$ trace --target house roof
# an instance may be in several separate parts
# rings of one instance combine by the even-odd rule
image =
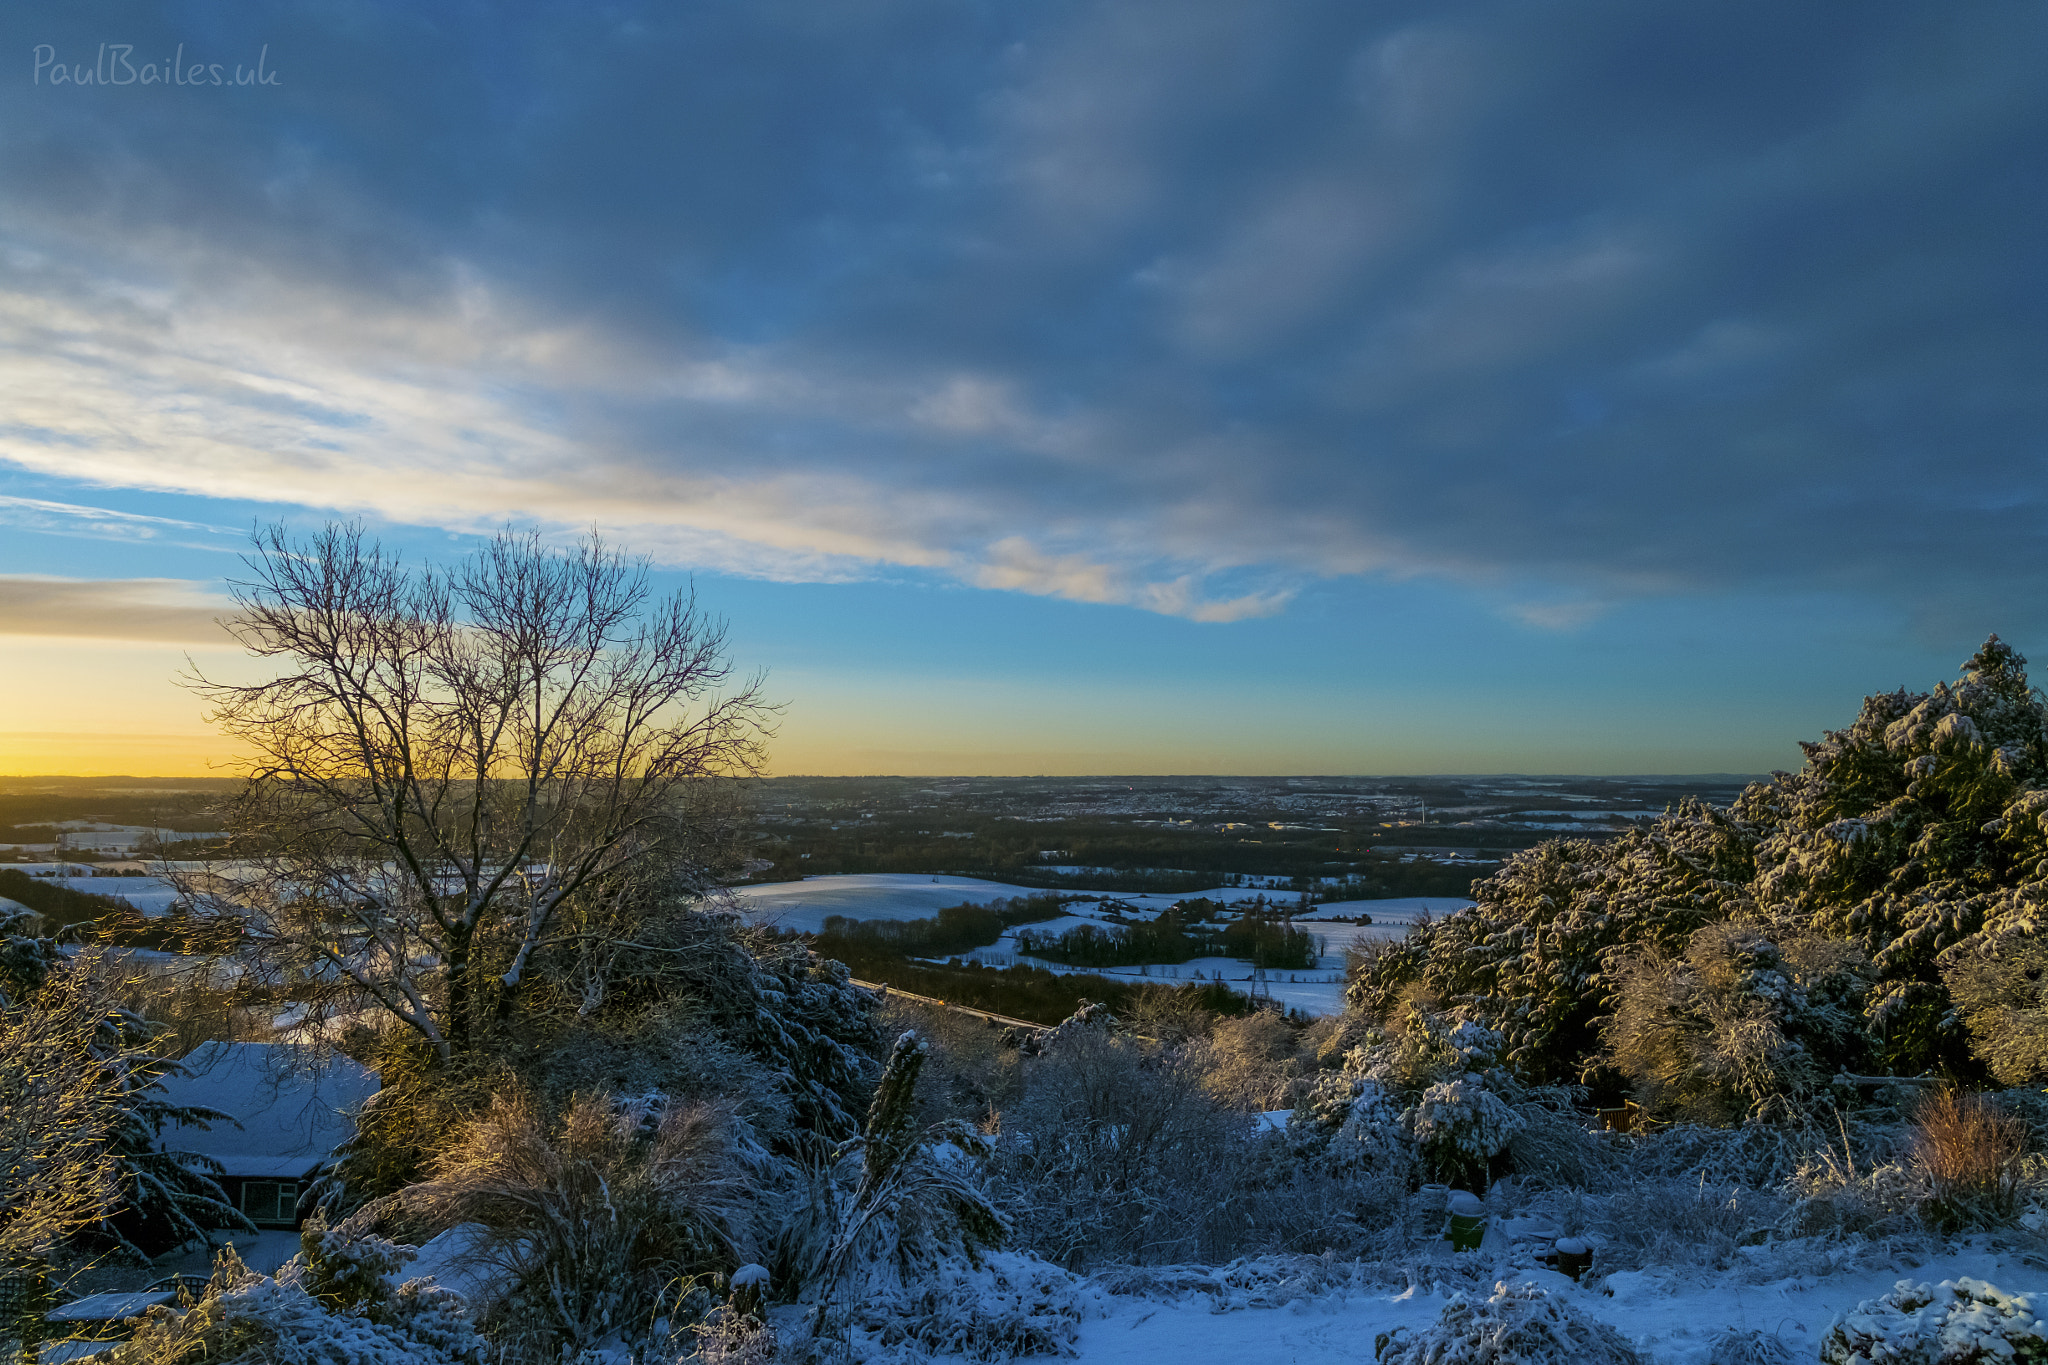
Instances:
[[[351,1059],[299,1045],[207,1042],[182,1059],[188,1075],[163,1077],[164,1100],[175,1105],[209,1108],[232,1115],[241,1126],[217,1121],[209,1130],[187,1125],[167,1125],[159,1140],[163,1151],[198,1153],[221,1163],[228,1176],[251,1178],[304,1178],[327,1161],[354,1130],[354,1116],[379,1087],[376,1075]]]

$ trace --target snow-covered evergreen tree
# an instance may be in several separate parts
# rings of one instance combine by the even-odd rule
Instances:
[[[1797,1086],[1816,1065],[1859,1065],[1905,1073],[1972,1065],[1964,1021],[2026,1033],[2040,1006],[1987,984],[1989,1005],[1957,1011],[1950,984],[1994,951],[2048,927],[2048,705],[2028,682],[2023,658],[1993,635],[1964,665],[1959,679],[1924,692],[1870,695],[1852,724],[1805,744],[1802,769],[1750,786],[1725,812],[1690,800],[1608,844],[1556,839],[1511,858],[1495,876],[1473,885],[1477,905],[1435,922],[1376,959],[1348,993],[1353,1008],[1384,1020],[1419,989],[1451,1015],[1487,1022],[1507,1037],[1506,1063],[1525,1081],[1579,1078],[1602,1064],[1601,1022],[1617,1013],[1616,983],[1628,972],[1643,986],[1646,964],[1693,964],[1690,985],[1671,977],[1670,989],[1705,1001],[1695,938],[1706,927],[1738,919],[1757,927],[1766,956],[1821,941],[1849,945],[1867,964],[1802,977],[1759,962],[1724,1006],[1746,993],[1758,1060],[1770,1077],[1742,1082],[1750,1096]],[[1787,988],[1767,1002],[1773,972]]]

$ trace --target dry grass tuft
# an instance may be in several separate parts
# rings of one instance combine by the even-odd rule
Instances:
[[[1929,1220],[1944,1230],[1985,1222],[2010,1222],[2019,1212],[2026,1128],[2020,1119],[2004,1113],[1980,1095],[1946,1087],[1923,1102],[1915,1116],[1914,1158],[1929,1178]]]
[[[516,1091],[499,1095],[438,1160],[434,1180],[408,1192],[407,1201],[447,1224],[482,1223],[505,1270],[518,1285],[499,1331],[547,1355],[557,1346],[578,1351],[614,1334],[644,1330],[660,1308],[665,1289],[694,1277],[728,1269],[741,1258],[737,1242],[746,1200],[742,1147],[730,1110],[718,1105],[674,1103],[659,1111],[604,1095],[578,1096],[555,1123],[548,1123],[528,1097]]]

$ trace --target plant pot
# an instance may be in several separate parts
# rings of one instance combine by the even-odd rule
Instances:
[[[1475,1251],[1479,1249],[1486,1230],[1486,1217],[1482,1214],[1452,1214],[1449,1220],[1448,1238],[1454,1251]]]
[[[1592,1256],[1590,1248],[1585,1242],[1575,1238],[1560,1238],[1553,1247],[1557,1271],[1568,1276],[1577,1283],[1590,1267]]]

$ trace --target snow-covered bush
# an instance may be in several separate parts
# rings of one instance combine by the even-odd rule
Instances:
[[[2037,1085],[2048,1080],[2048,934],[2017,929],[1951,948],[1940,960],[1940,973],[1971,1036],[1973,1049],[2000,1082],[2010,1086]],[[2037,805],[2048,811],[2048,792],[2033,792]]]
[[[1440,1001],[1457,1001],[1473,1020],[1501,1030],[1504,1042],[1499,1061],[1530,1082],[1576,1080],[1597,1047],[1596,1021],[1611,1010],[1604,965],[1610,950],[1642,943],[1675,952],[1695,929],[1747,906],[1757,832],[1750,824],[1696,801],[1685,801],[1651,823],[1603,845],[1581,840],[1554,840],[1511,857],[1494,876],[1472,886],[1477,904],[1415,929],[1406,940],[1377,955],[1346,992],[1349,1005],[1368,1018],[1391,1022],[1418,990]]]
[[[1248,1118],[1224,1111],[1203,1089],[1201,1067],[1186,1050],[1149,1053],[1138,1041],[1100,1028],[1079,1027],[1062,1034],[1028,1067],[1021,1099],[1005,1117],[991,1174],[999,1201],[1017,1229],[1017,1247],[1073,1269],[1104,1260],[1201,1260],[1245,1226],[1251,1168],[1260,1158]]]
[[[1776,1237],[1790,1204],[1778,1194],[1743,1186],[1711,1186],[1681,1179],[1668,1182],[1630,1183],[1600,1201],[1596,1228],[1605,1242],[1600,1254],[1603,1269],[1623,1270],[1661,1264],[1687,1264],[1721,1268],[1733,1263],[1738,1248],[1757,1245]]]
[[[1718,1333],[1710,1340],[1705,1365],[1795,1365],[1795,1359],[1791,1351],[1778,1337],[1753,1329],[1730,1328]]]
[[[1028,1255],[1000,1251],[986,1256],[978,1267],[955,1262],[891,1298],[878,1298],[866,1306],[862,1323],[885,1347],[909,1344],[934,1355],[959,1356],[978,1361],[1007,1361],[1019,1356],[1074,1355],[1079,1322],[1102,1313],[1102,1295],[1072,1274]]]
[[[1501,1282],[1490,1297],[1475,1301],[1462,1293],[1448,1302],[1438,1323],[1418,1334],[1401,1329],[1377,1337],[1374,1352],[1379,1365],[1645,1365],[1645,1361],[1618,1332],[1532,1284]]]
[[[1603,1027],[1607,1059],[1653,1109],[1668,1115],[1727,1124],[1791,1105],[1796,1108],[1838,1068],[1867,1064],[1869,1045],[1859,1010],[1870,983],[1861,954],[1851,944],[1802,936],[1797,930],[1745,918],[1706,925],[1691,935],[1682,954],[1671,955],[1647,943],[1614,954],[1610,975],[1616,1008]]]
[[[925,1128],[916,1123],[916,1085],[927,1047],[914,1032],[900,1035],[886,1064],[861,1135],[838,1146],[801,1212],[819,1227],[806,1241],[816,1259],[794,1267],[812,1309],[812,1333],[819,1337],[836,1328],[835,1309],[929,1280],[956,1259],[978,1265],[980,1250],[1000,1244],[1009,1225],[984,1192],[979,1167],[991,1152],[988,1141],[970,1124],[955,1119]]]
[[[1453,1184],[1484,1184],[1490,1164],[1525,1123],[1478,1075],[1468,1074],[1430,1086],[1401,1119],[1425,1165],[1438,1179]]]
[[[730,1112],[713,1106],[676,1104],[656,1112],[643,1102],[623,1104],[608,1096],[582,1096],[554,1123],[547,1123],[531,1100],[517,1093],[496,1097],[438,1162],[434,1180],[409,1192],[407,1203],[444,1224],[481,1224],[481,1255],[519,1287],[492,1313],[493,1335],[545,1352],[556,1342],[576,1352],[647,1328],[669,1286],[688,1277],[726,1269],[742,1259],[738,1242],[746,1210],[748,1173],[761,1156]]]
[[[474,1365],[485,1356],[485,1345],[456,1296],[424,1283],[407,1284],[393,1294],[377,1317],[328,1307],[289,1272],[274,1279],[248,1272],[231,1250],[223,1251],[205,1292],[185,1311],[150,1308],[132,1339],[121,1344],[106,1358],[110,1365],[167,1365],[289,1362],[293,1365]]]
[[[1276,1011],[1260,1009],[1236,1018],[1218,1020],[1208,1038],[1204,1086],[1216,1100],[1228,1108],[1257,1112],[1283,1105],[1304,1064],[1298,1055],[1298,1032]]]
[[[1504,1155],[1512,1172],[1534,1187],[1595,1189],[1607,1186],[1619,1172],[1621,1147],[1611,1135],[1592,1132],[1578,1106],[1584,1094],[1559,1087],[1533,1087],[1512,1108],[1521,1125],[1510,1135]]]
[[[377,1210],[369,1210],[332,1228],[317,1210],[307,1221],[300,1234],[301,1252],[295,1263],[296,1281],[322,1305],[379,1319],[385,1314],[398,1285],[397,1274],[419,1254],[417,1248],[397,1243],[368,1231]]]
[[[2037,1365],[2048,1358],[2048,1338],[2028,1296],[2007,1294],[1987,1283],[1965,1277],[1933,1286],[1901,1280],[1892,1292],[1875,1301],[1866,1301],[1833,1323],[1819,1350],[1823,1365]]]

